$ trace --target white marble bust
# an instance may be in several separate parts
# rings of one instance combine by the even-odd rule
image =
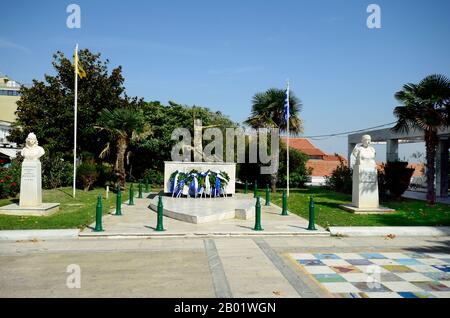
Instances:
[[[42,157],[45,153],[44,149],[42,147],[38,146],[38,141],[36,135],[33,133],[29,133],[29,134],[26,139],[26,144],[24,148],[22,149],[21,154],[25,159],[23,160],[28,161],[38,161],[40,157]]]
[[[352,153],[352,161],[351,165],[377,166],[375,161],[376,153],[375,149],[371,145],[371,135],[363,135],[361,143],[357,144],[354,149]]]

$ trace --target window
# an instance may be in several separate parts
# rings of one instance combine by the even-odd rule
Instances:
[[[20,95],[19,91],[15,90],[5,90],[0,89],[0,95],[5,96],[20,96]]]

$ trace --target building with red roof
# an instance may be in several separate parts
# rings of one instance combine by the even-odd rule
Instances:
[[[311,141],[306,138],[289,138],[289,147],[300,151],[310,157],[306,164],[307,168],[311,168],[311,185],[323,185],[325,182],[325,177],[330,176],[335,169],[340,165],[341,161],[347,164],[347,160],[342,156],[335,154],[331,155],[326,153],[320,149],[315,146]],[[287,139],[283,136],[282,140],[285,144]]]

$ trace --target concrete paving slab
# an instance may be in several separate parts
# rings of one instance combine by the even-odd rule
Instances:
[[[252,239],[236,239],[231,246],[228,239],[215,239],[216,247],[224,268],[233,297],[258,298],[289,297],[300,297],[296,290],[280,272],[272,262],[256,244]],[[240,256],[234,257],[232,256],[237,247],[235,246],[239,246],[239,250],[244,252],[246,256]]]
[[[217,297],[224,289],[227,282],[232,297],[307,297],[301,289],[297,277],[306,284],[305,291],[309,288],[311,297],[330,297],[300,269],[288,254],[298,255],[308,253],[380,253],[413,253],[420,252],[429,255],[439,255],[448,254],[450,250],[449,237],[397,237],[392,239],[383,237],[276,237],[254,238],[220,238],[210,239],[210,245],[214,243],[217,253],[206,248],[205,239],[197,238],[152,238],[135,239],[110,239],[88,238],[41,241],[0,241],[0,297]],[[66,283],[69,274],[66,267],[71,264],[78,264],[81,269],[81,289],[68,289]],[[216,264],[220,261],[222,269],[217,270]],[[266,243],[260,245],[260,240]]]
[[[55,254],[35,254],[24,256],[1,256],[0,261],[0,297],[172,297],[177,298],[181,297],[206,298],[215,296],[207,260],[204,251],[199,252],[187,251],[175,253],[171,251],[157,252],[150,253],[123,253],[119,252]],[[71,264],[79,265],[81,277],[81,288],[68,288],[66,283],[70,274],[66,271]]]
[[[78,238],[79,230],[77,229],[56,229],[54,230],[6,230],[0,231],[0,240],[26,240],[57,239]]]
[[[94,224],[80,232],[80,237],[207,237],[240,236],[312,236],[329,236],[329,232],[317,225],[317,231],[307,231],[308,221],[296,215],[281,216],[281,208],[274,205],[266,206],[262,206],[262,226],[265,231],[253,231],[254,225],[254,219],[243,220],[239,219],[229,219],[200,224],[196,224],[185,222],[164,216],[163,221],[166,231],[162,232],[155,231],[157,218],[157,214],[149,208],[150,202],[154,197],[151,196],[146,198],[134,200],[135,204],[131,206],[127,204],[122,205],[122,216],[117,216],[110,214],[103,218],[103,227],[105,231],[101,232],[93,232]],[[251,198],[251,194],[246,196]],[[194,201],[195,199],[185,199]]]
[[[329,227],[330,234],[334,236],[386,236],[390,235],[399,236],[450,236],[450,227],[441,227],[419,226],[396,227],[392,226],[378,227]]]

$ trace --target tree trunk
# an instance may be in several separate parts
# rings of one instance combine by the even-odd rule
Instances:
[[[126,138],[122,137],[118,137],[117,142],[117,153],[115,165],[115,172],[118,178],[118,183],[122,189],[123,187],[124,189],[126,179],[125,162],[125,156],[126,150],[128,146],[128,142]]]
[[[275,171],[273,174],[272,173],[270,179],[271,185],[271,190],[274,194],[275,193],[277,189],[277,185],[279,169],[279,154],[275,155],[272,155],[272,164],[274,164],[276,170]]]
[[[276,192],[276,188],[278,176],[278,173],[275,173],[271,175],[271,190],[274,194]]]
[[[435,188],[435,170],[436,148],[438,143],[438,139],[436,131],[429,130],[431,131],[425,131],[426,155],[426,160],[427,172],[426,176],[427,182],[427,200],[428,204],[433,205],[435,204],[436,197]]]

